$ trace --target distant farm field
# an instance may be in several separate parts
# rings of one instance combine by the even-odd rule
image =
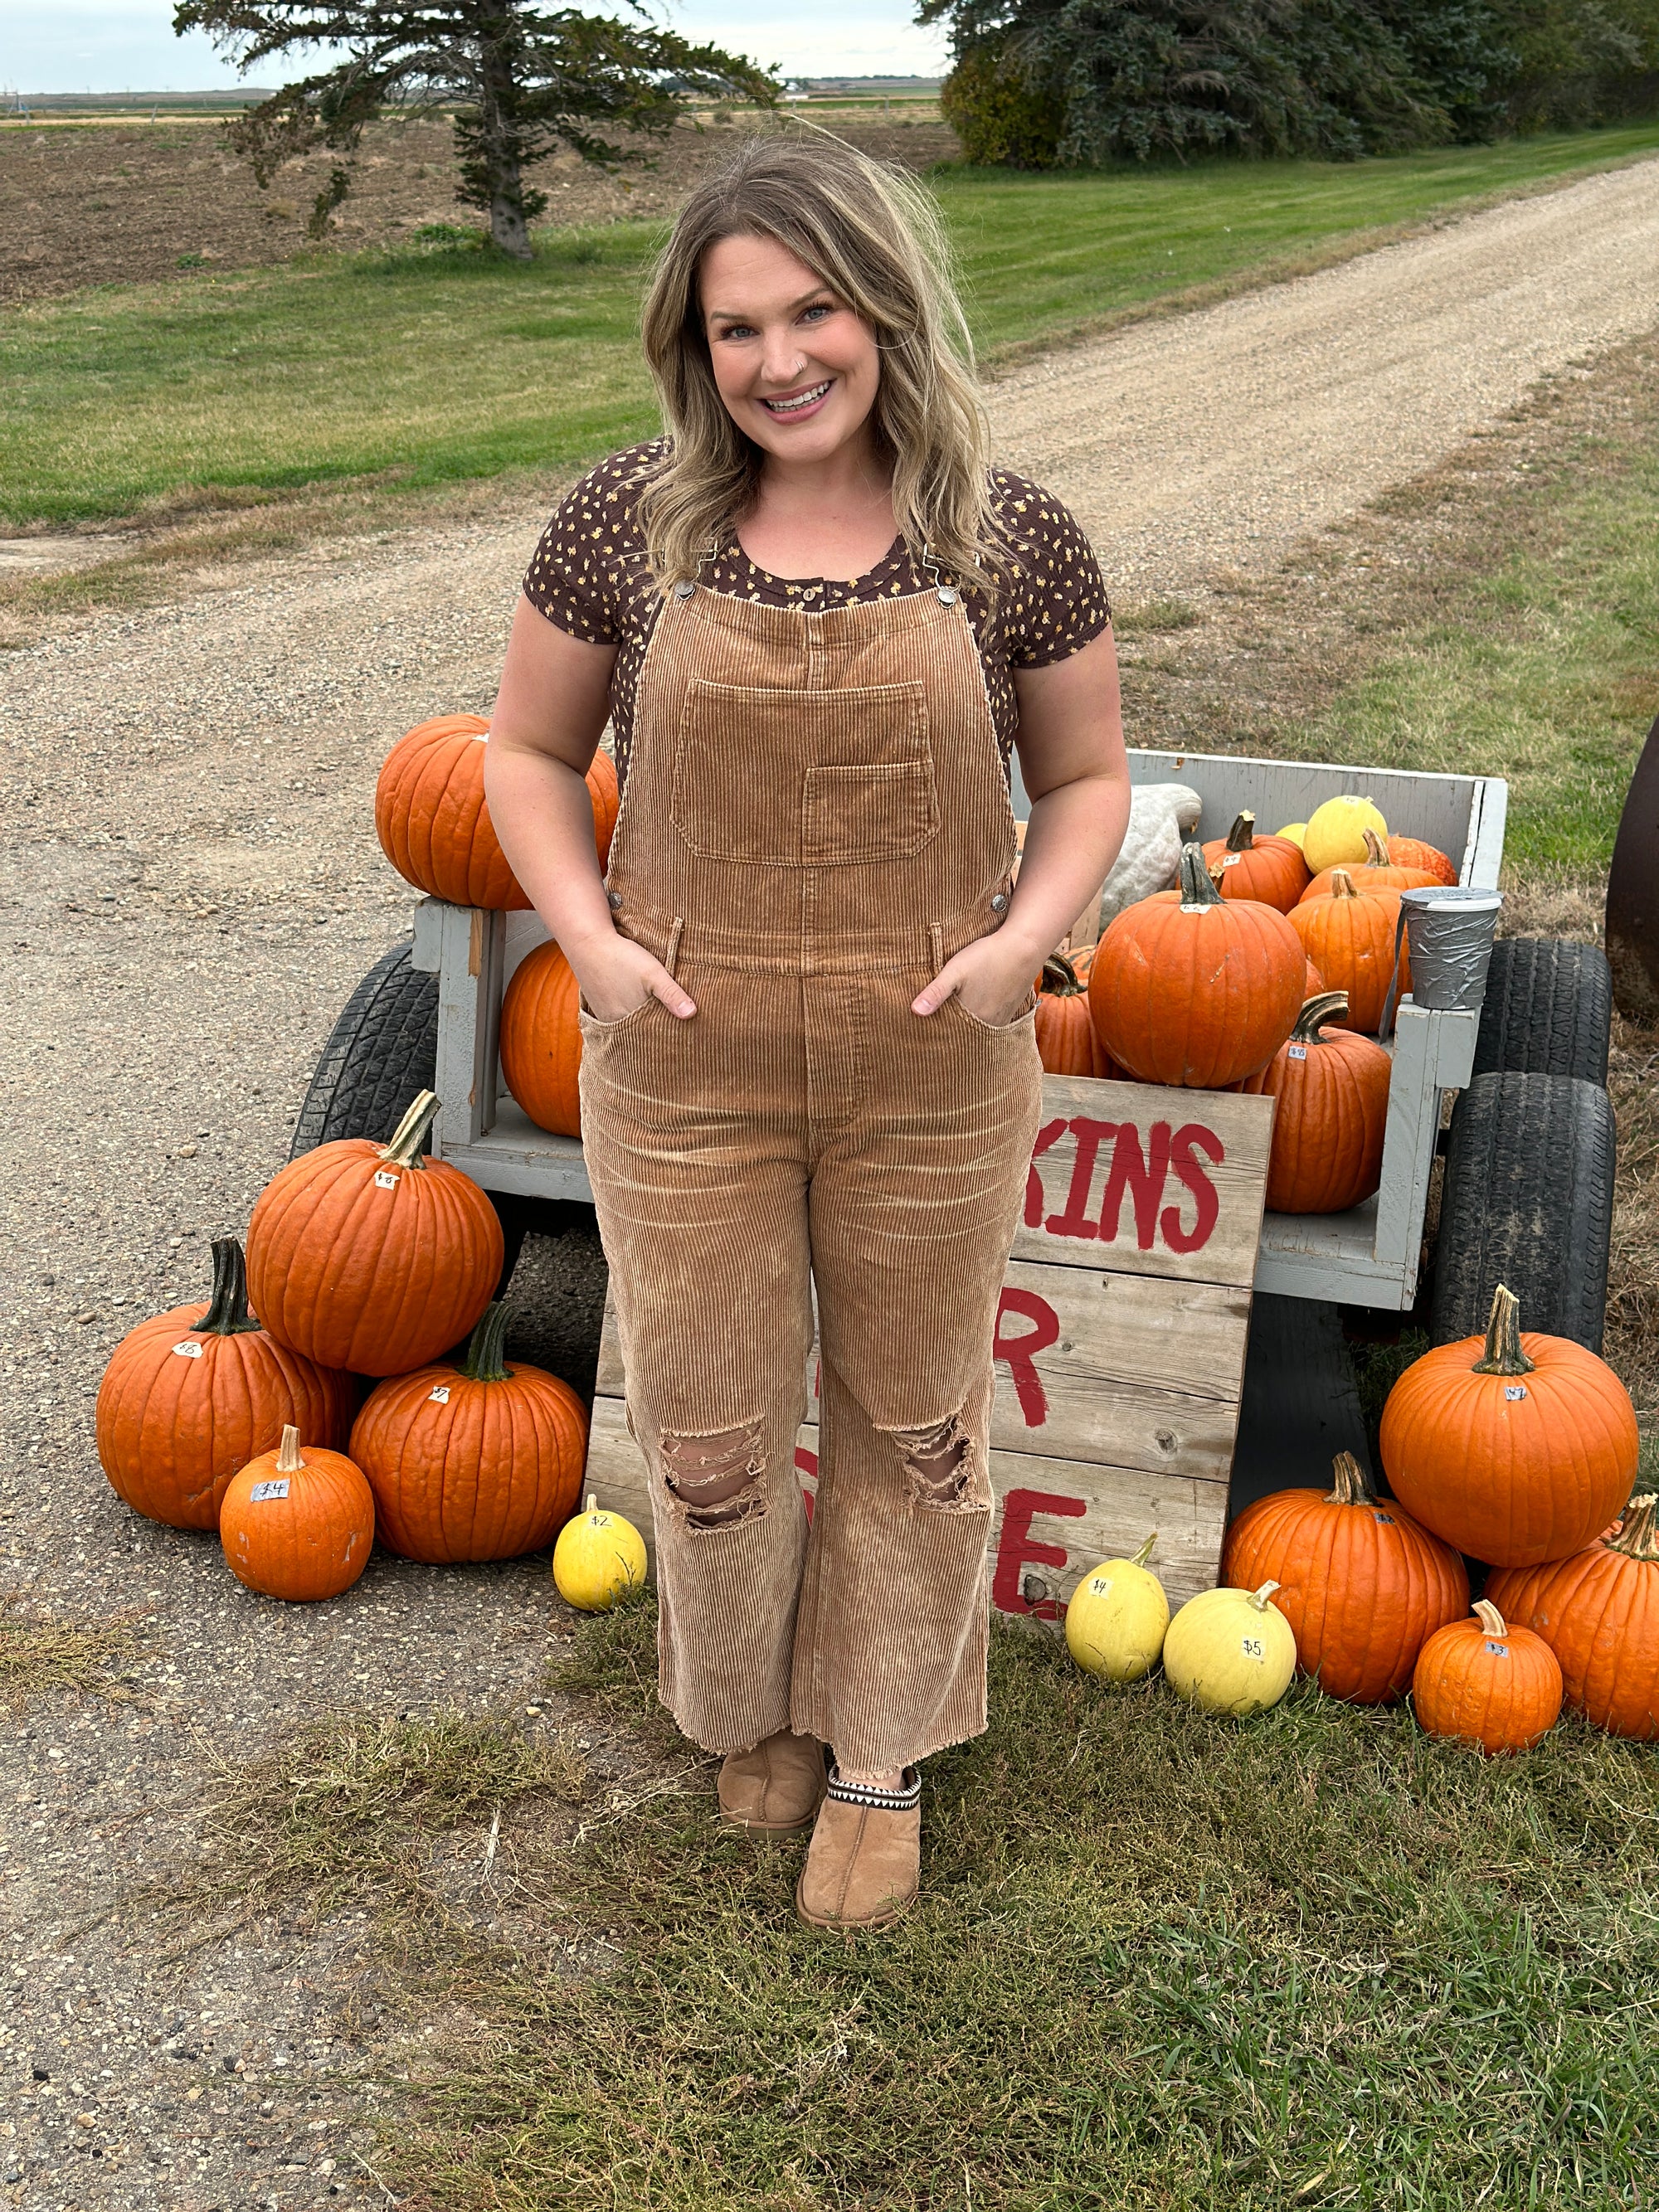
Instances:
[[[61,526],[278,495],[304,485],[360,480],[412,488],[524,470],[562,470],[653,429],[656,416],[637,349],[638,295],[659,222],[546,229],[532,264],[520,270],[464,246],[415,243],[353,254],[328,252],[274,267],[193,268],[163,283],[97,287],[17,306],[0,329],[0,497],[10,527]],[[1387,228],[1659,150],[1656,124],[1353,164],[1212,163],[1179,170],[1030,177],[945,167],[932,177],[953,233],[976,335],[989,356],[1057,340],[1109,319],[1339,252]]]

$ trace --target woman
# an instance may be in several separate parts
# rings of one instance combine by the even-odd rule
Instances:
[[[661,1695],[687,1735],[723,1758],[718,1795],[726,1818],[769,1832],[816,1824],[796,1899],[818,1926],[880,1926],[917,1893],[921,1759],[984,1729],[991,1345],[1000,1289],[1024,1188],[1040,1100],[1031,978],[1102,882],[1121,841],[1129,801],[1109,610],[1088,546],[1063,507],[1029,483],[988,469],[967,338],[927,202],[910,182],[830,138],[755,140],[690,198],[655,270],[642,331],[669,434],[593,471],[555,514],[526,578],[490,731],[488,799],[504,849],[581,986],[583,1139],[625,1351],[630,1425],[650,1463],[657,1532]],[[608,716],[624,797],[603,883],[583,777]],[[819,1477],[810,1526],[794,1467],[817,1293]],[[1018,885],[1006,756],[1015,741],[1032,805]]]

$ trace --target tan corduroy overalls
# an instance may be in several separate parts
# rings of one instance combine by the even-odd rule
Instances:
[[[951,1001],[923,1018],[910,1001],[956,950],[997,927],[1009,903],[1014,823],[975,639],[958,594],[948,587],[812,612],[765,605],[684,585],[663,605],[641,674],[625,796],[606,882],[617,929],[664,959],[698,1008],[682,1020],[654,1000],[614,1023],[582,1016],[581,1114],[587,1161],[623,1335],[630,1423],[651,1466],[658,1550],[661,1694],[685,1734],[712,1752],[742,1750],[788,1728],[826,1741],[849,1771],[901,1766],[984,1728],[992,1330],[1038,1121],[1040,1071],[1030,1012],[991,1027]],[[820,1340],[819,1478],[810,1532],[794,1459],[807,1394],[815,1288]],[[698,1494],[738,1476],[737,1495],[700,1505]]]

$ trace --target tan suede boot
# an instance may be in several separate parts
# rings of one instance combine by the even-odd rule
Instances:
[[[774,1735],[750,1750],[726,1754],[719,1775],[718,1791],[721,1816],[734,1825],[764,1832],[787,1832],[804,1827],[813,1820],[826,1786],[823,1747],[814,1738],[784,1731]]]
[[[814,1927],[835,1929],[878,1929],[891,1923],[913,1903],[919,1891],[920,1836],[920,1778],[916,1769],[907,1770],[900,1790],[885,1791],[842,1781],[832,1765],[826,1794],[797,1887],[796,1902],[799,1917]]]

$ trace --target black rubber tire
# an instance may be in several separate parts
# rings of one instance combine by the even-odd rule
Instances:
[[[1457,1101],[1452,1119],[1436,1251],[1430,1334],[1437,1345],[1484,1333],[1494,1289],[1504,1282],[1519,1297],[1522,1329],[1567,1336],[1599,1352],[1603,1340],[1617,1133],[1607,1091],[1579,1078],[1510,1071],[1476,1076]]]
[[[412,941],[406,940],[384,953],[354,990],[323,1048],[295,1127],[290,1159],[325,1142],[348,1137],[388,1139],[415,1095],[434,1085],[438,1024],[438,976],[411,967]]]
[[[291,1159],[326,1141],[351,1137],[389,1138],[414,1096],[434,1084],[439,1003],[438,976],[411,966],[412,941],[405,940],[381,957],[354,990],[323,1048],[297,1121],[290,1149]],[[527,1232],[563,1217],[534,1200],[504,1193],[489,1192],[504,1233],[504,1261],[496,1296],[505,1295]]]
[[[1607,958],[1599,945],[1550,939],[1499,939],[1492,950],[1474,1058],[1474,1075],[1505,1071],[1571,1077],[1604,1086],[1607,1080],[1613,982]]]

